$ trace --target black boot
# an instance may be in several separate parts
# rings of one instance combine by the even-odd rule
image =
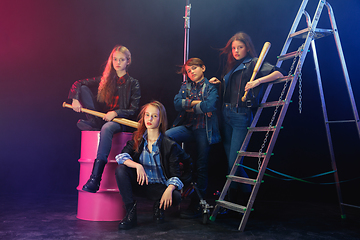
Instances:
[[[180,218],[187,219],[192,219],[200,217],[202,214],[202,209],[200,205],[200,199],[196,193],[194,192],[191,196],[191,200],[189,205],[187,209],[180,212]]]
[[[102,119],[89,114],[86,114],[87,120],[80,119],[77,123],[77,127],[81,130],[84,131],[99,131],[103,123],[102,124]]]
[[[100,129],[100,125],[94,120],[87,120],[80,119],[77,123],[77,127],[82,131],[99,131]]]
[[[83,187],[82,190],[85,191],[93,193],[97,192],[99,189],[101,178],[105,166],[107,162],[102,160],[96,159],[95,159],[93,167],[92,173],[89,180],[87,182]]]
[[[156,201],[154,204],[153,209],[153,219],[154,219],[156,223],[163,223],[164,221],[164,211],[162,207],[160,210],[159,205],[160,207],[160,201]]]
[[[130,204],[126,204],[125,209],[126,207],[126,214],[125,218],[122,219],[118,226],[118,229],[123,230],[127,230],[136,226],[137,224],[137,217],[136,204],[137,206],[136,200],[135,202]]]

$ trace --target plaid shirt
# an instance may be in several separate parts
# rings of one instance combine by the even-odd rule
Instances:
[[[189,110],[193,109],[195,111],[193,112],[187,112],[186,117],[187,115],[184,125],[188,127],[192,126],[192,129],[198,129],[205,128],[205,117],[204,113],[198,114],[196,114],[196,105],[192,107],[191,106],[191,102],[194,100],[198,100],[202,101],[203,98],[202,93],[202,89],[205,82],[205,78],[200,81],[201,82],[195,83],[196,82],[191,82],[191,89],[189,94],[185,100],[184,98],[184,104],[185,110]]]
[[[157,140],[152,146],[152,152],[149,151],[148,147],[147,136],[147,132],[145,132],[143,137],[144,139],[144,147],[139,159],[141,165],[143,166],[148,178],[148,182],[151,184],[159,183],[167,186],[172,185],[176,186],[178,190],[182,189],[183,185],[182,181],[177,177],[171,177],[167,181],[163,173],[160,161],[159,142],[158,144],[159,137]],[[132,160],[131,156],[127,153],[123,153],[116,156],[116,160],[119,164],[123,164],[127,160]]]

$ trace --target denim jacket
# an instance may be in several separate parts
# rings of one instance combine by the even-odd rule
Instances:
[[[214,144],[220,142],[221,140],[219,129],[218,117],[217,112],[217,106],[219,97],[218,94],[218,86],[210,83],[206,77],[202,90],[202,96],[201,103],[196,105],[196,114],[205,114],[205,121],[207,137],[209,144]],[[183,106],[182,100],[187,98],[189,92],[191,88],[191,83],[189,79],[186,83],[183,83],[178,94],[175,96],[174,101],[175,108],[179,113],[177,117],[174,122],[172,127],[175,127],[181,125],[185,119],[186,115],[186,112]],[[213,113],[209,118],[206,113],[211,112]]]

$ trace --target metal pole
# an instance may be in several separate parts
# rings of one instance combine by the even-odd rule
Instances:
[[[185,36],[184,39],[184,56],[183,63],[185,64],[188,59],[189,49],[189,39],[190,21],[190,13],[191,7],[190,0],[186,0],[185,12],[184,21]],[[183,82],[187,81],[186,80],[186,76],[184,73],[183,78]]]

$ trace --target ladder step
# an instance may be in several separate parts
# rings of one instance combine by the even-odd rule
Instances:
[[[333,30],[331,29],[323,29],[317,28],[314,32],[313,39],[317,39],[328,36],[333,34]],[[306,39],[307,36],[311,28],[310,27],[290,34],[290,38],[297,38]],[[278,56],[278,61],[282,61],[294,58],[296,56],[297,52],[298,51],[294,51],[280,56]]]
[[[240,183],[244,183],[252,185],[255,185],[257,181],[255,180],[257,179],[252,179],[248,178],[240,177],[232,175],[227,175],[227,178],[230,179],[231,179],[231,181],[239,182]]]
[[[266,153],[260,153],[259,155],[259,152],[250,152],[238,151],[238,153],[240,156],[251,157],[257,158],[259,157],[264,158],[266,155]]]
[[[246,207],[236,204],[226,201],[222,200],[216,200],[216,204],[220,206],[237,212],[244,213],[245,213],[246,209]]]
[[[333,121],[326,121],[327,125],[329,123],[344,123],[357,122],[356,120],[335,120]]]
[[[316,31],[315,29],[314,34],[313,39],[317,39],[328,36],[333,34],[333,30],[331,29],[326,29],[316,28]],[[293,38],[297,38],[306,39],[307,36],[311,28],[309,27],[304,29],[303,29],[299,31],[295,32],[292,34],[290,34],[290,37]]]
[[[276,107],[278,105],[285,105],[285,100],[283,100],[279,102],[279,101],[268,102],[260,104],[259,107],[261,108]]]
[[[297,52],[298,51],[293,51],[295,52],[291,52],[277,57],[278,59],[278,61],[282,61],[290,59],[292,59],[296,56]]]
[[[274,131],[276,130],[276,126],[271,126],[273,127],[266,126],[268,127],[254,127],[250,128],[249,126],[248,130],[252,132],[261,132]]]

